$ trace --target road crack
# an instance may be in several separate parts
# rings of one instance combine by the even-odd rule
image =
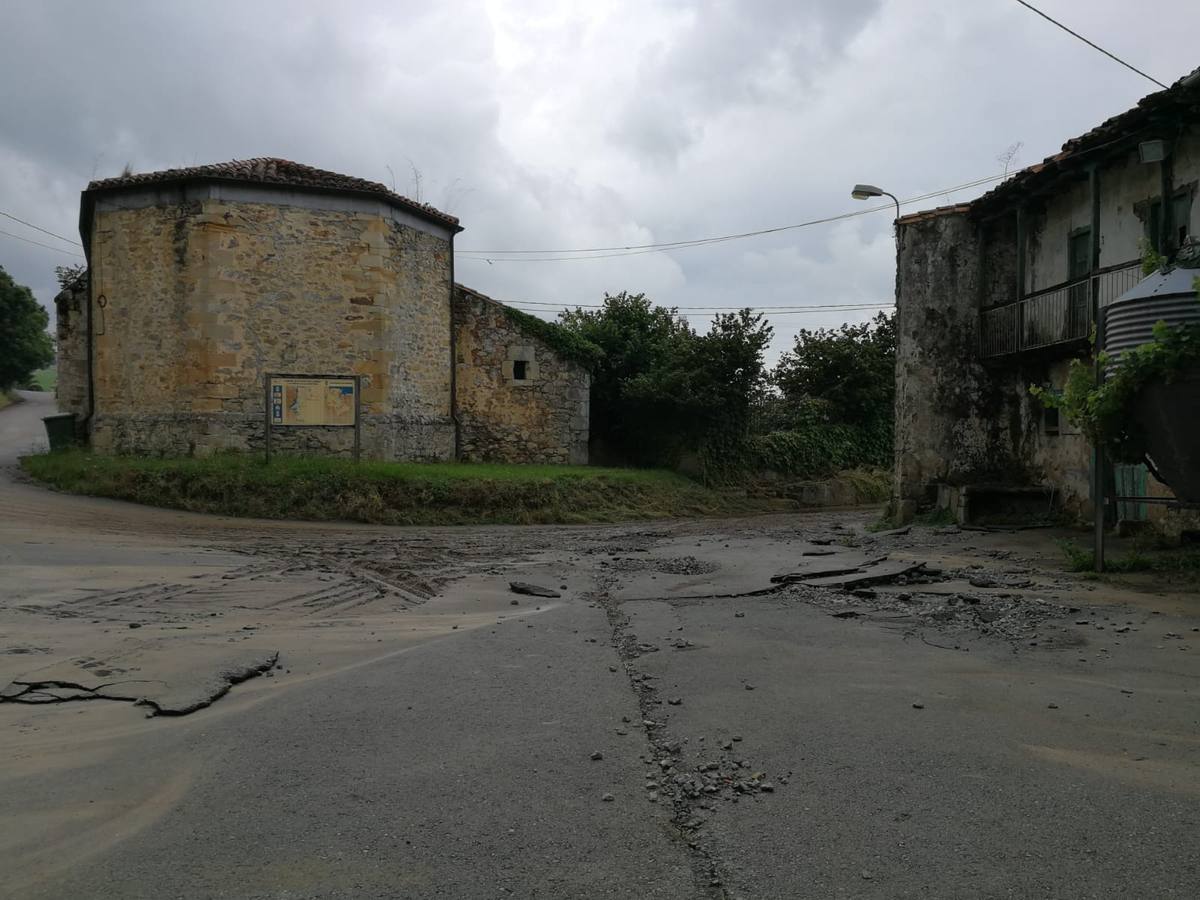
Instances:
[[[630,724],[630,729],[639,728],[645,736],[648,752],[642,756],[651,771],[647,774],[645,787],[647,801],[669,803],[672,811],[670,821],[672,836],[684,847],[692,869],[698,896],[719,900],[733,900],[728,890],[729,869],[703,827],[716,813],[720,802],[736,802],[737,798],[774,793],[775,785],[761,772],[756,772],[737,754],[732,739],[720,744],[717,758],[691,765],[684,759],[685,740],[676,735],[664,719],[663,699],[653,677],[639,670],[635,661],[644,654],[657,652],[658,647],[640,642],[631,630],[629,619],[609,591],[611,582],[604,578],[592,598],[604,609],[611,631],[611,642],[621,660],[632,691],[638,703],[641,722]],[[681,697],[667,697],[665,703],[669,706],[682,705]]]

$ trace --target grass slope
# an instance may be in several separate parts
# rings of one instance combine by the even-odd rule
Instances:
[[[280,458],[269,465],[250,455],[232,454],[193,459],[160,459],[99,456],[80,450],[24,457],[21,464],[31,476],[59,490],[181,509],[238,516],[319,520],[346,520],[395,525],[582,523],[685,516],[725,515],[777,509],[777,505],[704,488],[681,476],[667,471],[591,467],[436,463],[353,463],[343,460]]]

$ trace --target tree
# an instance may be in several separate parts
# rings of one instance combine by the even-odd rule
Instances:
[[[52,340],[46,329],[49,323],[48,313],[36,300],[28,287],[16,284],[4,269],[0,266],[0,388],[6,389],[27,383],[35,371],[50,364],[54,357]]]
[[[858,325],[844,325],[837,329],[802,330],[798,332],[793,350],[784,354],[772,374],[772,381],[781,392],[786,406],[797,413],[817,407],[826,421],[841,424],[868,426],[892,421],[895,390],[895,321],[893,315],[881,312],[870,322]]]
[[[674,464],[682,452],[699,450],[708,459],[730,449],[745,437],[753,397],[765,381],[763,354],[772,332],[769,325],[748,310],[716,316],[706,334],[698,334],[671,309],[657,307],[642,294],[606,296],[602,310],[595,311],[574,310],[561,315],[562,324],[605,351],[593,374],[591,433],[604,450],[624,461],[639,464]]]
[[[74,286],[87,274],[87,266],[83,263],[55,267],[55,275],[61,289],[65,290]]]
[[[679,355],[682,345],[694,336],[686,322],[679,320],[674,311],[656,306],[642,294],[622,293],[605,296],[602,308],[594,311],[578,309],[560,314],[561,324],[602,349],[603,353],[593,372],[591,393],[590,424],[592,436],[604,451],[625,460],[644,463],[656,462],[660,448],[647,441],[647,431],[662,432],[663,416],[673,416],[674,404],[660,404],[645,391],[636,402],[630,396],[629,387],[632,381],[663,365],[667,358]]]

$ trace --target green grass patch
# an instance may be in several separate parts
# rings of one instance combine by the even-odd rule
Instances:
[[[31,378],[30,388],[48,392],[52,392],[55,390],[57,381],[57,370],[55,365],[47,368],[36,371]]]
[[[582,523],[752,513],[777,508],[774,504],[704,487],[669,471],[577,466],[365,462],[307,458],[276,458],[269,464],[250,454],[225,454],[204,458],[142,458],[93,455],[83,449],[24,457],[21,465],[33,477],[59,490],[172,508],[237,516],[318,520],[345,520],[394,525]]]
[[[861,503],[882,503],[890,499],[892,484],[892,477],[889,471],[881,469],[873,469],[857,468],[844,471],[838,474],[836,478],[853,485]]]
[[[1122,555],[1105,555],[1105,573],[1155,572],[1166,575],[1187,575],[1200,574],[1200,547],[1176,547],[1152,549],[1136,546]],[[1063,540],[1058,542],[1066,560],[1068,570],[1076,572],[1093,572],[1095,567],[1094,551],[1069,540]]]

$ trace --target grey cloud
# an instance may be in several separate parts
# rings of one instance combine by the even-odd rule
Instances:
[[[421,171],[423,197],[463,218],[462,247],[579,247],[644,243],[747,230],[858,209],[846,194],[854,180],[878,181],[904,197],[969,180],[998,169],[996,154],[1021,139],[1027,164],[1055,150],[1063,140],[1132,104],[1149,89],[1131,74],[1011,4],[947,4],[938,0],[727,0],[619,0],[578,6],[515,0],[463,2],[154,2],[85,3],[45,0],[5,4],[6,53],[0,60],[0,97],[0,209],[74,237],[80,191],[91,177],[116,174],[126,162],[142,170],[256,155],[277,155],[389,183],[412,194],[410,162]],[[532,298],[591,303],[606,291],[643,290],[665,304],[684,306],[854,301],[891,293],[888,213],[857,219],[845,232],[827,226],[681,252],[559,263],[460,262],[458,277],[501,299]],[[1195,67],[1189,34],[1130,17],[1121,0],[1090,4],[1088,30],[1167,80]],[[47,302],[54,294],[53,266],[72,257],[0,236],[0,263]],[[777,345],[797,327],[835,324],[843,315],[779,318]],[[60,242],[1,219],[0,229],[65,248]],[[1165,0],[1160,19],[1186,11],[1183,0]]]

